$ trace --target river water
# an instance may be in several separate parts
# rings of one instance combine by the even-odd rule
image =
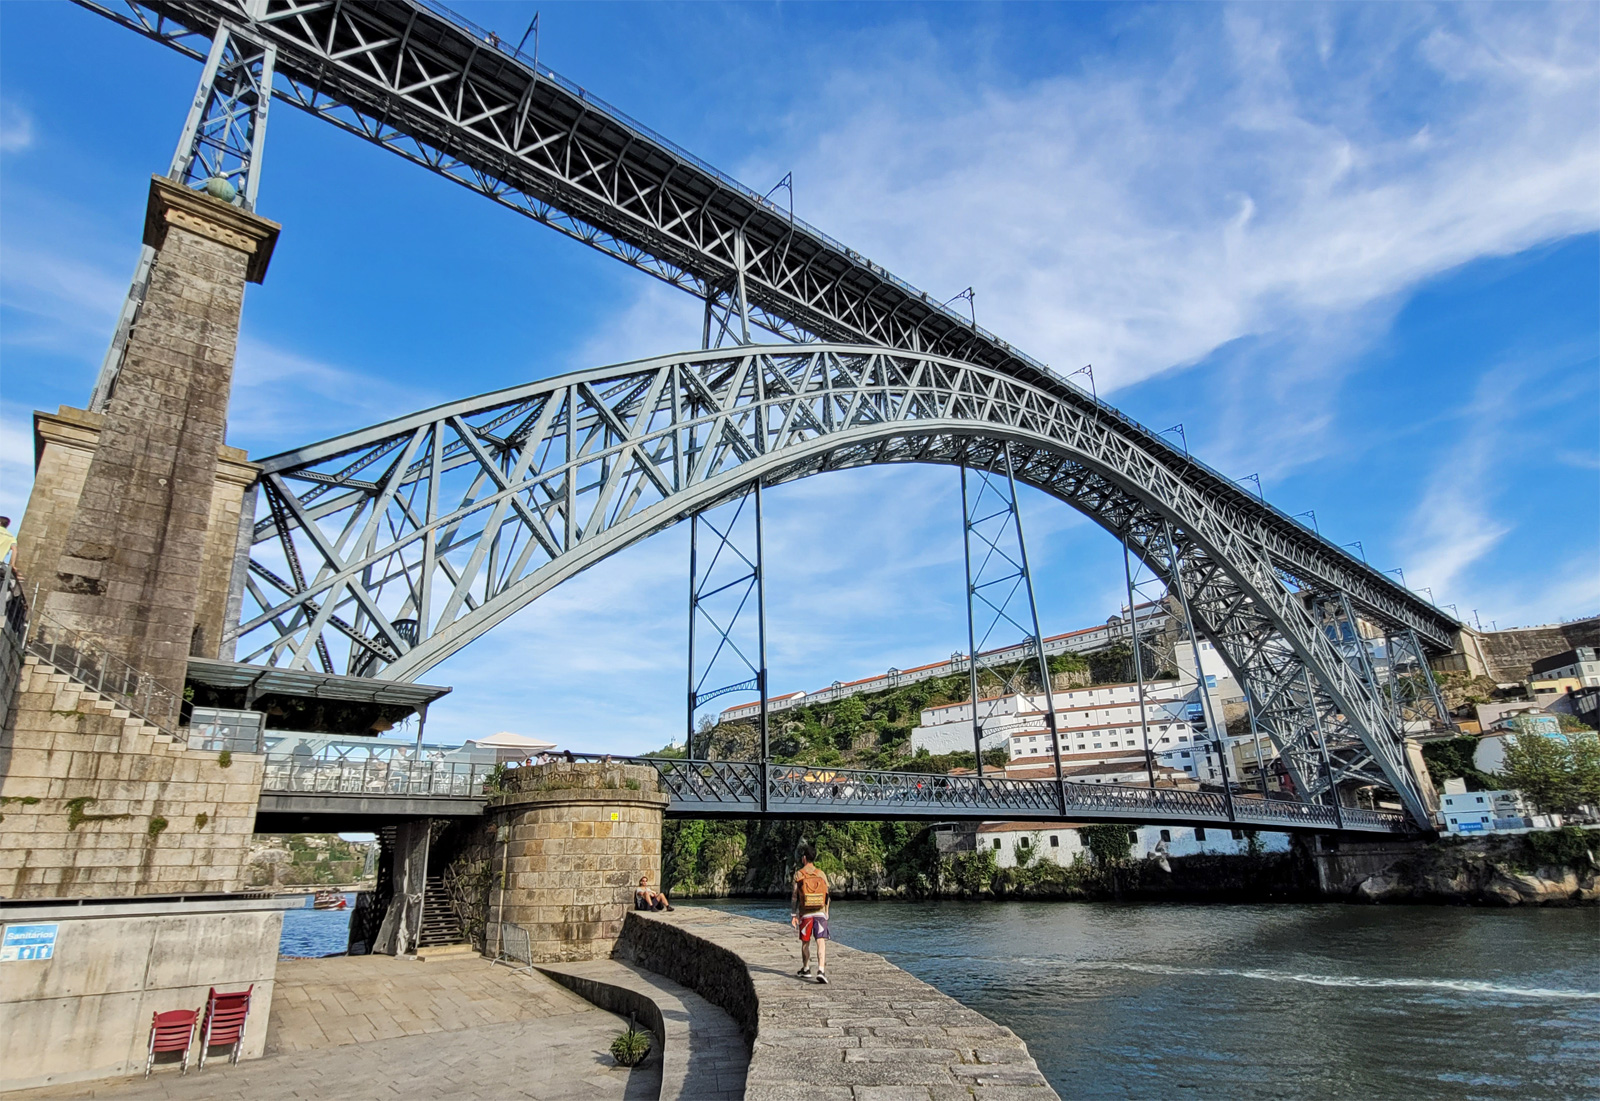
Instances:
[[[314,910],[311,896],[306,896],[304,908],[285,911],[283,929],[280,941],[280,957],[315,957],[345,952],[347,947],[349,924],[356,896],[353,892],[344,895],[348,905],[345,910]]]
[[[837,903],[830,923],[838,942],[877,953],[1020,1035],[1062,1098],[1334,1098],[1567,1099],[1600,1097],[1600,911],[1593,909],[1486,909],[1342,905],[1125,905],[1109,903]],[[786,923],[786,905],[780,900],[718,900],[702,904]]]

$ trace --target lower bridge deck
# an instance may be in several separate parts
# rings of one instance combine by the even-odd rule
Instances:
[[[1416,831],[1403,812],[1314,804],[1235,791],[1230,799],[1224,792],[1118,784],[1092,784],[879,770],[857,770],[746,762],[610,756],[605,761],[652,768],[670,801],[666,813],[673,817],[757,817],[875,819],[1083,821],[1398,835]],[[264,780],[258,820],[307,823],[324,819],[354,822],[401,817],[466,817],[481,814],[491,782],[515,790],[517,769],[507,769],[496,782],[489,766],[442,766],[437,762],[352,763],[327,761],[288,762],[276,767],[270,757]]]

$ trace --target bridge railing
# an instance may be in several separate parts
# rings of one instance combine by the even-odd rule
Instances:
[[[76,681],[104,696],[167,735],[177,737],[181,706],[181,694],[111,652],[99,641],[60,623],[34,606],[30,611],[31,622],[26,642],[26,651]]]
[[[341,761],[268,754],[261,788],[264,792],[305,793],[380,796],[423,796],[465,798],[481,797],[493,765],[437,761]]]
[[[1407,832],[1410,828],[1409,820],[1406,815],[1400,812],[1372,810],[1361,808],[1341,807],[1339,813],[1346,828],[1384,829],[1394,832]]]
[[[928,812],[1058,818],[1060,813],[1058,788],[1054,781],[788,765],[646,757],[610,758],[655,769],[662,789],[676,804],[726,812],[757,812],[761,805],[761,785],[767,783],[767,808],[833,814],[852,809],[877,814],[900,812],[924,818]],[[1403,832],[1410,827],[1404,814],[1315,804],[1234,794],[1235,817],[1229,818],[1226,796],[1219,792],[1131,785],[1069,783],[1065,785],[1066,814],[1157,821],[1207,819],[1223,824],[1273,828],[1351,829]]]

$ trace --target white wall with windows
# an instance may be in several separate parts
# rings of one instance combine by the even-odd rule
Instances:
[[[1226,827],[1151,826],[1140,826],[1133,856],[1141,859],[1157,851],[1157,845],[1164,842],[1166,856],[1188,856],[1205,854],[1224,855],[1238,855],[1250,852],[1250,842],[1245,830]],[[1287,852],[1290,847],[1290,835],[1284,832],[1256,831],[1257,850],[1264,852]]]
[[[990,850],[1000,868],[1018,867],[1018,851],[1030,852],[1029,863],[1047,861],[1067,867],[1080,857],[1088,859],[1081,837],[1075,828],[1062,825],[1042,826],[1036,823],[998,822],[981,824],[977,829],[976,847],[979,851]]]

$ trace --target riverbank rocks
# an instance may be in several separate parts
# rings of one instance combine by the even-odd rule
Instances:
[[[738,1022],[752,1045],[745,1098],[754,1101],[1047,1101],[1057,1098],[1019,1037],[878,956],[833,942],[828,949],[829,986],[798,979],[798,943],[790,926],[697,907],[684,907],[674,913],[629,913],[616,955],[683,984],[720,1006]]]
[[[1523,836],[1348,844],[1316,854],[1325,896],[1374,903],[1437,903],[1497,906],[1600,905],[1600,870],[1586,857],[1572,864],[1538,863]]]

